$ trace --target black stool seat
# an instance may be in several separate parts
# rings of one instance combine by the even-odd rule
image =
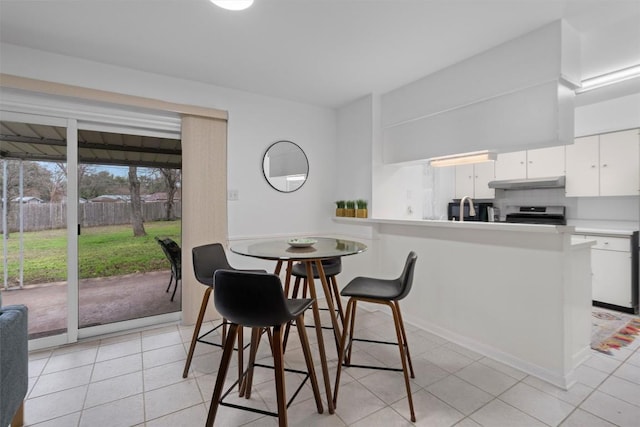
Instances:
[[[341,258],[332,258],[321,261],[326,278],[337,275],[341,273],[342,267]],[[295,263],[292,268],[292,275],[296,277],[307,278],[306,267],[304,263]],[[313,264],[312,267],[314,279],[318,279],[319,275],[315,264]]]
[[[278,417],[280,427],[287,427],[287,409],[304,385],[310,378],[318,412],[322,414],[323,408],[309,344],[304,325],[304,311],[314,304],[314,299],[287,299],[284,294],[280,278],[275,274],[245,272],[226,270],[217,270],[214,276],[215,285],[214,304],[219,313],[230,322],[230,329],[226,339],[206,424],[207,427],[213,426],[218,408],[221,405]],[[244,395],[249,400],[254,366],[274,369],[277,401],[277,412],[273,413],[254,408],[224,402],[225,398],[238,383],[234,383],[224,394],[223,389],[230,362],[236,335],[243,326],[252,328],[252,341],[249,365],[244,376]],[[282,326],[294,320],[297,325],[307,368],[307,372],[285,368],[283,358]],[[272,330],[271,347],[274,362],[274,366],[266,366],[255,362],[261,331],[266,328]],[[288,403],[286,399],[284,372],[292,372],[304,375],[304,379]]]
[[[341,295],[347,297],[355,297],[376,299],[389,300],[398,300],[402,294],[403,290],[402,284],[399,279],[387,280],[365,277],[356,277],[341,291]]]

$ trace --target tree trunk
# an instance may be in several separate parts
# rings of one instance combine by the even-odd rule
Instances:
[[[167,195],[166,212],[166,220],[171,221],[175,220],[175,214],[174,207],[175,205],[174,198],[177,191],[178,171],[174,169],[169,169],[161,168],[160,171],[165,181],[166,190]]]
[[[129,166],[129,170],[128,174],[132,211],[132,224],[134,237],[146,236],[143,222],[142,205],[140,194],[140,183],[137,176],[137,168],[134,166]]]

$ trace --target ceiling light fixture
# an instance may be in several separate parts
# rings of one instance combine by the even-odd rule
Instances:
[[[452,166],[484,162],[494,160],[496,160],[497,156],[495,152],[488,151],[483,151],[471,152],[445,156],[430,158],[428,163],[433,167],[439,167]]]
[[[253,4],[253,0],[209,0],[215,5],[224,9],[235,11],[242,10],[249,8]]]
[[[586,79],[581,82],[581,87],[574,92],[581,93],[591,90],[617,83],[637,77],[640,77],[640,65],[636,65],[624,69],[618,70],[598,76],[592,78]]]

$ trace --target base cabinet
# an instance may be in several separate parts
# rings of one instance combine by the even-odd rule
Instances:
[[[629,236],[593,235],[588,234],[575,236],[580,239],[592,240],[596,242],[591,251],[592,285],[592,298],[594,305],[602,306],[633,313],[638,313],[638,296],[639,292],[638,269],[638,232],[636,231]]]
[[[627,308],[633,308],[631,289],[631,254],[628,252],[622,252],[607,250],[592,249],[592,267],[593,279],[592,284],[593,300],[595,301]]]

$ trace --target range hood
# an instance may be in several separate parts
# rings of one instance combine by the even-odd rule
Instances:
[[[488,184],[489,188],[509,190],[530,189],[553,188],[561,188],[565,187],[565,176],[556,176],[552,177],[535,178],[525,179],[520,179],[498,180],[490,181]]]

